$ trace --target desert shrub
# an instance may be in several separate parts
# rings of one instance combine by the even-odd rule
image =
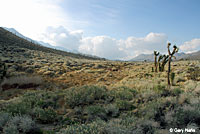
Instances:
[[[190,128],[195,129],[196,132],[199,132],[200,131],[200,127],[195,123],[189,123],[186,128],[188,129],[192,129]]]
[[[132,104],[133,103],[126,100],[122,100],[118,99],[119,100],[115,100],[117,101],[115,102],[118,109],[121,110],[131,110],[135,108],[136,107]]]
[[[119,114],[119,109],[116,105],[112,104],[108,104],[110,105],[105,106],[105,109],[107,116],[112,117],[117,117]]]
[[[91,105],[93,106],[88,106],[86,109],[86,113],[88,114],[88,118],[89,120],[93,120],[97,118],[104,119],[102,120],[107,120],[106,116],[106,112],[104,108],[104,107],[97,105]]]
[[[55,110],[59,107],[59,104],[57,102],[59,95],[57,95],[54,93],[49,91],[43,92],[45,91],[37,91],[35,92],[30,92],[26,93],[21,97],[19,101],[15,102],[9,103],[3,108],[3,111],[10,113],[13,115],[19,114],[24,115],[29,115],[36,118],[36,119],[42,123],[51,123],[57,120],[57,114]]]
[[[44,108],[52,107],[53,108],[57,108],[58,106],[57,101],[59,96],[52,92],[48,91],[37,91],[35,92],[28,92],[23,95],[20,99],[20,100],[16,102],[8,103],[4,108],[5,111],[9,113],[16,114],[30,114],[33,108],[37,107]]]
[[[114,99],[127,100],[132,100],[137,93],[137,91],[133,89],[126,87],[121,87],[117,88],[115,90],[115,88],[110,91],[110,95],[114,97]]]
[[[1,112],[0,115],[0,132],[9,120],[11,117],[11,115],[10,114],[5,112]]]
[[[33,114],[36,118],[37,120],[43,123],[51,123],[55,121],[57,117],[57,115],[55,111],[51,107],[45,108],[44,109],[36,107],[36,108],[33,109]]]
[[[132,130],[135,129],[135,124],[138,119],[133,116],[127,114],[123,114],[118,118],[116,118],[111,120],[107,123],[105,128],[104,129],[104,133],[109,134],[132,134]]]
[[[159,123],[156,122],[152,120],[148,120],[140,119],[132,115],[130,115],[124,114],[124,115],[117,119],[110,120],[106,125],[106,127],[104,129],[104,133],[109,134],[154,134],[155,131],[160,127]]]
[[[157,84],[155,86],[154,84],[153,91],[149,91],[151,92],[155,91],[153,92],[155,92],[154,95],[155,93],[158,94],[153,96],[156,97],[154,96],[159,97],[164,96],[165,97],[170,95],[170,91],[168,90],[167,89],[165,85]],[[154,93],[152,93],[152,94],[153,94]]]
[[[67,128],[63,129],[56,133],[57,134],[102,134],[104,130],[105,124],[103,121],[97,121],[93,122],[89,124],[85,124],[75,125],[67,126]]]
[[[139,121],[139,118],[138,118],[134,115],[132,113],[130,114],[124,113],[120,115],[119,119],[115,119],[120,121],[117,121],[120,123],[118,124],[128,127],[136,126],[135,125],[138,119]]]
[[[154,86],[153,89],[154,91],[158,92],[162,92],[166,90],[165,86],[163,85],[158,84]]]
[[[173,85],[174,85],[175,73],[173,71],[170,76],[170,77],[172,84]]]
[[[107,95],[107,89],[105,87],[89,86],[84,86],[80,88],[73,88],[66,90],[66,94],[65,96],[67,106],[68,104],[71,108],[75,108],[73,107],[81,105],[86,105],[93,104],[94,102],[103,99],[101,100],[105,100],[105,99]]]
[[[160,93],[154,90],[149,89],[145,89],[141,91],[139,95],[138,93],[137,99],[139,99],[142,103],[152,101],[156,99],[161,97],[161,93],[163,92]]]
[[[20,114],[24,115],[22,114],[26,114],[30,113],[31,109],[31,107],[24,102],[15,102],[7,104],[4,108],[4,111],[12,114],[13,115]]]
[[[16,125],[10,125],[12,126],[8,126],[3,129],[3,133],[6,134],[19,134],[19,132]]]
[[[3,132],[6,134],[12,134],[27,133],[33,131],[33,129],[37,128],[35,126],[35,122],[28,116],[24,116],[18,115],[16,116],[15,116],[11,118],[10,119],[6,124],[3,129]]]
[[[107,126],[105,127],[103,132],[106,134],[132,134],[132,133],[131,129],[126,126],[120,124],[120,121],[114,120],[115,121],[111,121],[105,125]]]
[[[190,74],[186,77],[189,79],[194,80],[198,80],[200,76],[200,68],[198,67],[192,67],[188,68],[187,74],[188,73]]]
[[[188,80],[188,81],[184,83],[184,88],[185,90],[190,92],[194,90],[195,90],[196,86],[197,86],[197,82],[192,80]]]
[[[194,123],[200,125],[200,111],[199,106],[189,105],[184,105],[184,106],[176,108],[176,109],[166,114],[165,118],[169,126],[173,125],[174,126],[181,127],[185,127],[189,124]]]
[[[178,96],[184,92],[184,91],[179,88],[175,88],[175,89],[170,90],[170,95],[174,96]]]
[[[162,99],[155,100],[144,105],[144,107],[141,107],[138,112],[140,114],[137,116],[142,117],[149,120],[153,120],[160,123],[161,126],[166,126],[165,116],[166,112],[170,111],[172,109],[177,106],[176,99],[177,98],[164,99],[166,98],[160,98]]]
[[[136,129],[132,131],[134,132],[131,133],[135,133],[148,134],[154,134],[159,127],[160,127],[159,123],[152,120],[139,120],[136,125]]]
[[[55,92],[47,91],[38,91],[34,92],[27,92],[27,93],[23,95],[22,102],[23,102],[27,103],[24,105],[28,105],[32,107],[30,108],[38,107],[42,108],[46,108],[50,107],[55,108],[59,107],[58,103],[57,102],[58,98],[59,100],[59,95],[55,95],[57,94]]]

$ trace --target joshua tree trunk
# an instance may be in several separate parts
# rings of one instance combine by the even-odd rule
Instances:
[[[170,87],[170,77],[171,63],[171,56],[170,47],[171,43],[168,43],[168,47],[167,45],[169,58],[168,63],[168,71],[167,75],[168,87]]]
[[[155,64],[154,62],[155,66],[155,72],[157,72],[157,56],[155,54]]]
[[[168,78],[168,86],[172,85],[170,83],[170,78],[171,66],[171,56],[169,56],[168,67],[167,80]]]
[[[157,72],[157,68],[158,64],[157,61],[157,57],[159,54],[159,52],[155,51],[154,52],[154,56],[155,60],[154,58],[155,62],[154,60],[155,68],[155,72]]]

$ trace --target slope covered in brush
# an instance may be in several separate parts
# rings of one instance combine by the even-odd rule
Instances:
[[[65,56],[69,56],[75,58],[85,59],[96,60],[104,60],[106,59],[102,58],[91,56],[80,54],[76,54],[68,52],[63,51],[50,48],[39,45],[24,39],[19,37],[12,33],[0,27],[0,46],[2,47],[6,47],[7,45],[11,46],[15,46],[23,48],[26,48],[32,50],[36,50],[44,52],[57,54]]]

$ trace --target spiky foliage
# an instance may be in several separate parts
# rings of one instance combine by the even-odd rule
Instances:
[[[169,58],[168,63],[168,69],[167,78],[169,88],[171,83],[170,81],[170,77],[171,67],[171,61],[174,56],[174,54],[178,52],[178,49],[176,45],[173,46],[173,50],[171,53],[170,49],[171,43],[167,43],[169,44],[167,45]]]
[[[164,70],[164,68],[166,64],[168,61],[169,55],[163,55],[162,60],[162,62],[160,64],[160,69],[159,67],[160,70],[158,71],[163,72]]]
[[[158,59],[159,71],[161,70],[161,63],[160,63],[163,58],[163,55],[160,55]]]
[[[158,63],[157,58],[157,57],[159,54],[159,52],[155,51],[154,50],[154,54],[155,62],[154,60],[155,68],[155,72],[157,72]]]

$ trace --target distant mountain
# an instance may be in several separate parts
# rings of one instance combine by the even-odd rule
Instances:
[[[4,29],[14,34],[19,37],[29,41],[31,42],[38,43],[37,41],[33,40],[32,39],[27,37],[23,35],[13,28],[9,28],[3,27]]]
[[[44,52],[57,54],[60,55],[67,56],[75,58],[83,59],[98,60],[107,60],[104,58],[100,58],[100,57],[84,55],[84,54],[68,52],[60,50],[53,48],[47,47],[42,45],[41,42],[39,44],[38,42],[24,36],[18,32],[14,29],[11,29],[7,30],[4,28],[0,27],[0,49],[1,47],[3,48],[8,45],[11,46],[15,47],[24,48],[32,50],[40,51]],[[48,46],[50,44],[44,44]]]
[[[179,53],[177,53],[174,55],[176,58],[176,60],[182,60],[180,59],[184,60],[188,60],[186,59],[191,60],[200,60],[200,51],[196,52],[188,54],[187,54],[183,52]],[[153,53],[151,54],[141,54],[134,58],[129,61],[154,61],[154,54]]]
[[[194,52],[186,55],[188,56],[183,59],[191,60],[200,60],[200,51],[196,51],[198,52]]]
[[[131,61],[146,61],[144,60],[149,61],[153,61],[154,59],[154,54],[141,54],[130,60]]]
[[[63,47],[50,45],[51,44],[41,41],[37,41],[27,37],[23,35],[13,28],[9,28],[3,27],[4,29],[16,35],[17,36],[29,41],[34,43],[40,45],[51,48],[60,50],[68,52],[78,53],[78,51],[67,49]]]

